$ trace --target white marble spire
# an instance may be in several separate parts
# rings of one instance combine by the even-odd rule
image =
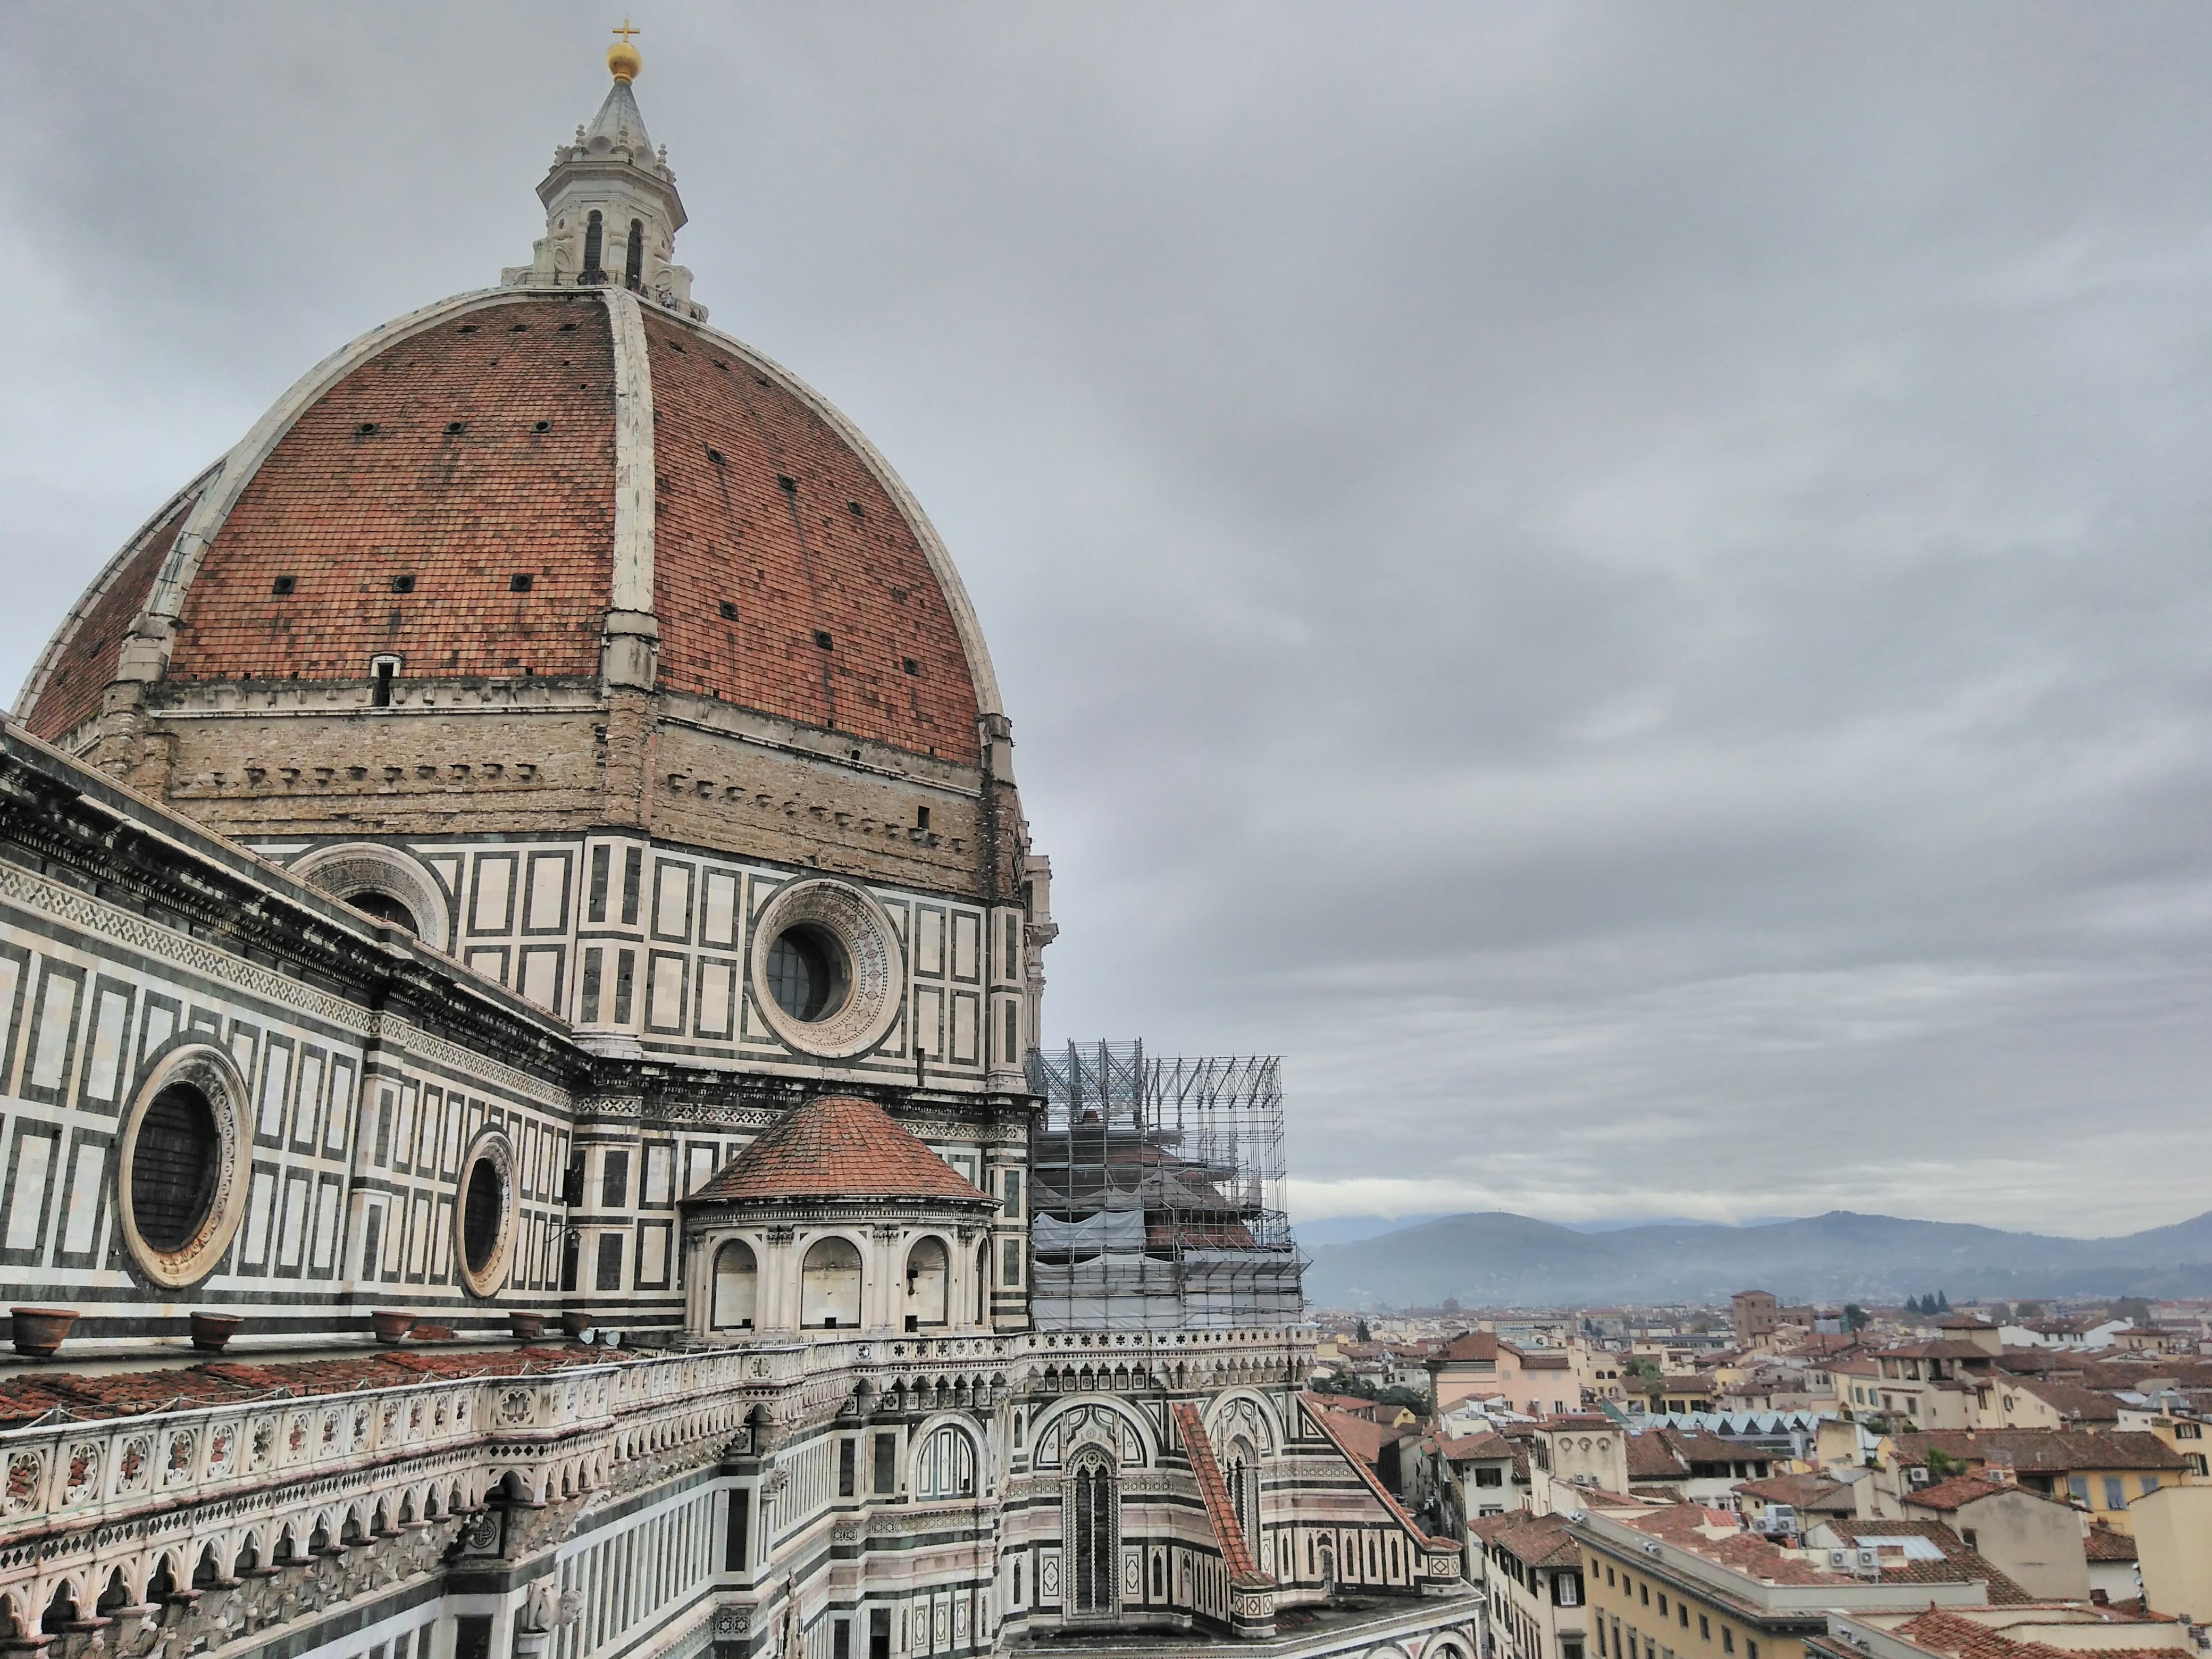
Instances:
[[[645,300],[702,319],[707,312],[690,301],[691,272],[673,262],[673,238],[687,220],[665,152],[654,149],[635,95],[633,84],[642,66],[625,25],[623,40],[607,53],[612,84],[589,127],[579,127],[574,143],[557,148],[551,167],[538,190],[547,213],[547,234],[534,244],[532,264],[502,271],[502,283],[515,286],[625,286]]]

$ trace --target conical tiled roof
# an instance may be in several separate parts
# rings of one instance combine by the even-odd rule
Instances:
[[[993,1201],[876,1105],[853,1097],[825,1096],[799,1107],[758,1138],[693,1196],[697,1200],[758,1201],[794,1198],[928,1199],[985,1205]]]

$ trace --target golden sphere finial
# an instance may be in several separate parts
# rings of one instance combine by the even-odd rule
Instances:
[[[607,66],[611,76],[617,81],[632,82],[641,71],[641,56],[630,43],[630,37],[642,32],[634,27],[626,17],[623,25],[610,31],[621,38],[617,45],[610,48],[606,55]]]

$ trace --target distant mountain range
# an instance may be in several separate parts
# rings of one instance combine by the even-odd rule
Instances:
[[[2212,1294],[2212,1212],[2172,1225],[2111,1238],[2076,1239],[1838,1211],[1814,1217],[1736,1227],[1693,1223],[1644,1224],[1593,1233],[1495,1211],[1443,1217],[1355,1241],[1308,1243],[1307,1301],[1316,1308],[1437,1306],[1449,1297],[1471,1308],[1723,1301],[1736,1290],[1771,1289],[1786,1303],[1890,1302],[1941,1289],[1954,1300],[2086,1295],[2193,1296]]]

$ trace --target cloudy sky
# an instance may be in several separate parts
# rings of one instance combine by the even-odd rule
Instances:
[[[715,321],[797,369],[855,416],[915,486],[956,554],[994,645],[1036,841],[1057,871],[1048,1019],[1054,1033],[1288,1057],[1295,1212],[1310,1218],[1502,1207],[1562,1220],[1872,1210],[2084,1234],[2128,1231],[2212,1207],[2212,13],[2200,6],[737,5],[636,1],[644,112],[678,169],[692,222],[678,243]],[[526,259],[550,149],[598,104],[609,15],[577,4],[173,6],[8,9],[11,163],[0,175],[14,301],[0,436],[9,584],[0,662],[9,696],[66,602],[132,526],[326,350],[371,325]]]

